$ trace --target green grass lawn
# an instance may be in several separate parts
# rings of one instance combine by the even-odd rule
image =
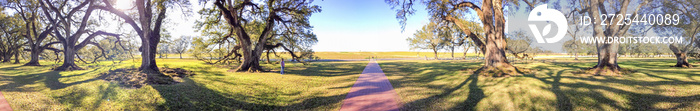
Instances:
[[[338,110],[345,96],[367,63],[366,61],[350,62],[321,62],[308,65],[303,65],[296,63],[289,63],[285,76],[275,72],[267,73],[239,73],[227,72],[231,67],[207,65],[195,60],[167,59],[157,59],[160,67],[181,68],[193,71],[198,75],[187,78],[181,83],[173,85],[148,85],[141,88],[128,88],[120,87],[118,83],[107,82],[97,78],[101,73],[120,68],[129,67],[135,67],[139,65],[129,61],[113,64],[110,60],[94,65],[80,65],[88,70],[58,72],[48,70],[56,65],[51,62],[43,62],[43,66],[21,66],[17,64],[0,64],[0,90],[11,104],[13,110]],[[279,71],[278,66],[264,65],[273,71]]]
[[[149,85],[139,88],[125,88],[114,82],[108,82],[97,78],[102,73],[121,68],[136,67],[140,64],[130,60],[123,63],[115,63],[104,61],[98,64],[80,64],[88,70],[57,72],[48,69],[60,65],[50,62],[43,62],[44,66],[21,66],[17,64],[0,64],[0,89],[15,110],[338,110],[344,98],[367,63],[366,61],[337,62],[314,62],[308,66],[297,63],[289,63],[285,76],[275,72],[265,73],[242,73],[228,72],[233,66],[209,65],[190,59],[157,59],[159,67],[180,68],[194,71],[196,75],[185,79],[182,83],[171,85]],[[696,110],[700,108],[700,68],[687,69],[668,67],[676,63],[671,59],[620,59],[620,67],[632,69],[637,72],[618,77],[612,76],[594,76],[571,73],[595,65],[595,58],[583,58],[579,61],[558,58],[545,61],[516,61],[515,66],[531,69],[533,73],[504,78],[485,77],[471,75],[481,64],[482,60],[456,61],[443,60],[437,61],[411,60],[391,61],[379,61],[380,65],[401,98],[401,103],[406,110],[556,110]],[[263,64],[264,68],[279,72],[277,65]]]
[[[595,65],[594,59],[581,61],[561,60],[551,63],[529,62],[531,63],[520,62],[514,65],[535,70],[533,74],[503,78],[496,78],[471,75],[472,72],[480,67],[481,61],[380,61],[380,65],[401,98],[404,108],[414,110],[548,110],[696,110],[700,109],[700,69],[696,68],[687,69],[668,67],[675,64],[675,60],[640,60],[636,59],[619,61],[621,67],[633,69],[638,72],[618,77],[610,76],[595,76],[574,74],[570,72]]]

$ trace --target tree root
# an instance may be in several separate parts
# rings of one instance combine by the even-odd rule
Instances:
[[[688,63],[684,63],[686,64],[677,64],[673,66],[669,66],[671,67],[675,67],[686,68],[693,68],[694,66]]]
[[[180,68],[173,68],[175,69],[167,68],[160,68],[161,72],[155,71],[142,71],[135,68],[126,68],[122,69],[110,70],[109,72],[100,74],[101,76],[97,78],[107,81],[111,81],[118,82],[122,87],[133,88],[139,88],[145,85],[151,84],[166,85],[176,84],[184,81],[182,78],[189,77],[195,75],[192,71],[185,70]]]
[[[24,66],[42,66],[37,62],[30,62],[23,65]]]
[[[528,70],[523,70],[518,68],[511,65],[507,65],[507,66],[496,67],[490,66],[492,67],[486,66],[482,67],[475,71],[475,74],[478,74],[483,76],[492,77],[507,77],[519,75],[531,72]]]
[[[572,73],[577,74],[585,74],[599,76],[619,76],[629,74],[636,72],[636,71],[626,68],[622,68],[618,66],[617,66],[614,68],[609,68],[613,66],[605,67],[601,67],[595,66],[591,68],[581,69],[582,70],[572,72]]]
[[[78,66],[74,64],[70,65],[63,65],[52,69],[55,71],[66,71],[81,70],[85,70],[85,69]]]

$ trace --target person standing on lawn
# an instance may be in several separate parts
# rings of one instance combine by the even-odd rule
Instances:
[[[281,60],[281,72],[280,70],[281,74],[285,74],[284,73],[285,62],[283,58]]]

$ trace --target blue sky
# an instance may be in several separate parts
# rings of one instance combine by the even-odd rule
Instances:
[[[312,48],[316,51],[409,51],[408,42],[405,40],[424,24],[428,22],[428,18],[427,13],[422,5],[417,7],[417,12],[412,16],[408,20],[405,31],[401,33],[401,27],[395,18],[396,12],[387,4],[382,0],[325,0],[323,1],[317,0],[313,3],[322,7],[322,12],[314,14],[310,17],[310,21],[314,28],[314,33],[317,35],[319,42]]]
[[[310,22],[313,27],[313,31],[318,37],[318,43],[312,47],[316,51],[416,51],[410,49],[406,38],[411,37],[413,33],[423,25],[428,23],[428,16],[424,6],[420,3],[416,3],[414,7],[417,11],[414,15],[409,16],[405,29],[402,33],[401,27],[395,17],[396,11],[382,0],[315,0],[312,4],[321,6],[322,12],[313,14],[310,18]],[[183,16],[183,10],[178,8],[172,9],[168,13],[168,23],[164,24],[167,31],[169,31],[174,39],[184,36],[199,36],[202,34],[193,27],[196,20],[201,18],[196,12],[204,6],[211,7],[211,4],[199,4],[199,0],[189,0],[192,4],[190,8],[192,16]],[[514,15],[509,15],[510,21],[516,23],[525,21],[529,12],[525,5],[521,5],[519,10],[515,11]],[[542,47],[549,50],[557,51],[561,51],[561,43],[553,44],[534,44],[535,47]],[[118,7],[130,7],[130,0],[119,0],[115,5]],[[567,12],[571,9],[566,8],[567,1],[559,2],[562,6],[559,10]],[[106,30],[112,32],[119,32],[111,25],[107,24],[100,27],[113,30]],[[568,34],[562,41],[570,40],[571,38]],[[528,35],[532,35],[526,29],[525,31]],[[582,34],[588,34],[591,32],[585,32]],[[117,21],[110,21],[115,24]],[[11,10],[5,10],[11,13]],[[417,50],[420,51],[428,51],[426,50]],[[548,8],[555,8],[551,6]]]
[[[406,39],[424,24],[427,24],[428,20],[427,12],[422,4],[418,4],[415,8],[417,12],[409,18],[404,32],[401,32],[401,27],[395,17],[396,11],[382,0],[315,0],[313,4],[321,6],[322,11],[319,13],[314,13],[310,18],[311,25],[314,26],[313,31],[318,36],[318,43],[312,47],[316,51],[409,51],[409,47]],[[180,11],[170,11],[168,19],[175,21],[168,30],[171,30],[174,39],[183,36],[197,36],[201,33],[193,31],[194,21],[200,17],[194,12],[192,17],[182,17]],[[203,5],[198,4],[198,0],[191,0],[193,11],[201,9]]]
[[[401,27],[395,18],[396,12],[387,4],[382,0],[315,0],[312,4],[321,6],[322,11],[319,13],[314,13],[310,18],[311,25],[314,26],[313,31],[318,36],[318,43],[312,47],[316,51],[416,51],[410,49],[406,38],[411,37],[413,33],[425,24],[429,23],[427,13],[425,7],[420,3],[416,3],[414,7],[417,11],[415,14],[409,17],[404,33],[401,31]],[[194,23],[199,16],[196,12],[204,6],[211,7],[211,4],[204,5],[199,3],[199,0],[189,0],[192,4],[192,17],[188,17],[182,16],[182,11],[178,10],[168,12],[168,19],[171,19],[172,23],[166,25],[168,31],[172,32],[173,38],[177,38],[181,36],[199,36],[200,32],[195,32]],[[520,5],[520,9],[512,13],[507,16],[507,21],[516,21],[513,23],[525,22],[529,13],[525,5]],[[557,52],[562,51],[562,42],[572,39],[568,34],[562,41],[552,44],[532,44],[536,47],[540,47]],[[561,5],[560,11],[567,12],[570,10],[565,6],[569,1],[561,1],[557,4]],[[524,31],[527,35],[532,35],[528,29],[519,29]],[[549,8],[554,8],[551,2]],[[416,50],[419,51],[429,51],[427,50]],[[477,16],[472,14],[471,16]]]

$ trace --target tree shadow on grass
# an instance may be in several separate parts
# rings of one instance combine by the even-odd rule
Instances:
[[[103,102],[107,101],[111,98],[117,94],[116,90],[119,86],[116,84],[105,84],[108,86],[102,85],[96,88],[98,89],[78,88],[74,88],[70,89],[69,93],[57,96],[56,97],[59,102],[65,104],[62,106],[68,106],[68,109],[77,109],[84,108],[91,109],[95,110],[106,106],[100,106]],[[82,104],[86,102],[83,101],[89,101],[91,100],[95,101],[94,102],[87,104]],[[95,99],[89,99],[86,97],[90,97],[91,96],[97,96],[97,98]],[[97,90],[97,92],[93,92],[89,90]],[[87,105],[92,104],[91,107]],[[135,109],[130,109],[133,110]]]
[[[96,68],[86,72],[80,74],[67,76],[62,76],[59,71],[51,71],[40,73],[21,75],[12,76],[0,75],[4,78],[10,78],[14,82],[0,86],[2,88],[5,90],[35,90],[33,89],[25,88],[21,88],[21,87],[29,84],[33,84],[37,82],[43,82],[49,89],[53,90],[62,89],[73,85],[80,84],[93,81],[98,80],[97,77],[81,81],[74,82],[70,83],[64,83],[59,81],[60,78],[72,77],[79,76],[83,76],[87,74],[95,73],[95,71],[99,69]],[[18,67],[7,67],[5,68],[0,68],[0,70],[19,70]],[[25,70],[19,71],[19,73],[29,73],[34,69],[27,69]],[[26,67],[35,67],[33,66],[23,66]]]
[[[289,74],[305,76],[319,76],[326,77],[345,76],[350,75],[361,74],[367,63],[320,63],[318,64],[314,64],[306,65],[302,67],[290,67],[285,69],[285,74]]]
[[[685,110],[699,107],[700,95],[688,89],[677,89],[699,86],[700,82],[694,81],[691,77],[699,75],[696,70],[663,70],[659,71],[655,69],[666,68],[671,61],[646,64],[651,66],[637,67],[630,67],[640,71],[636,73],[619,77],[578,75],[569,73],[595,63],[587,62],[553,62],[548,65],[535,66],[531,69],[539,69],[540,74],[527,74],[523,76],[514,78],[533,78],[537,82],[541,82],[550,87],[541,87],[547,92],[551,92],[553,97],[552,106],[543,106],[559,110],[677,110]],[[408,87],[417,87],[421,90],[428,89],[441,91],[437,94],[423,91],[415,94],[423,94],[428,93],[429,97],[409,102],[404,105],[405,109],[416,110],[430,110],[440,105],[440,101],[448,100],[455,93],[468,93],[467,99],[458,103],[448,103],[455,106],[448,110],[475,110],[476,105],[484,98],[482,89],[491,84],[510,84],[512,83],[486,82],[487,86],[477,84],[478,78],[473,75],[465,80],[452,74],[465,67],[452,67],[450,63],[441,62],[433,63],[403,62],[399,63],[385,63],[381,66],[398,67],[385,69],[388,76],[403,76],[396,80],[391,80],[395,88]],[[460,66],[470,66],[479,64],[465,63],[459,63]],[[683,90],[681,95],[673,95],[674,90]],[[465,85],[469,86],[469,91],[460,91],[466,88],[458,89]],[[441,83],[448,83],[444,85],[429,85],[434,82]],[[524,103],[524,105],[535,105],[548,103]],[[636,65],[636,62],[624,62],[624,64]],[[460,80],[447,79],[443,77],[459,78]],[[455,86],[449,82],[453,81],[460,84]],[[488,108],[499,106],[479,106]],[[506,89],[513,86],[505,85]],[[415,93],[410,91],[400,93]],[[665,74],[674,74],[667,77]],[[526,97],[532,100],[537,98]],[[509,100],[496,100],[500,102]]]
[[[272,94],[264,93],[253,96],[237,94],[231,94],[223,93],[204,87],[202,83],[198,83],[188,78],[183,78],[184,82],[174,85],[152,85],[166,101],[165,103],[158,105],[158,110],[191,110],[195,111],[204,110],[309,110],[323,106],[327,106],[341,102],[343,100],[338,98],[345,97],[345,94],[339,95],[319,97],[315,97],[303,100],[299,103],[281,106],[246,102],[239,99],[273,99],[280,94]]]
[[[553,75],[553,73],[548,73],[549,76],[553,78],[553,80],[552,81],[548,81],[547,78],[539,78],[533,75],[525,75],[525,77],[531,77],[539,80],[547,84],[550,84],[551,86],[550,92],[551,91],[555,94],[557,101],[557,109],[561,111],[569,111],[573,109],[573,105],[571,102],[571,101],[567,95],[562,91],[560,86],[560,82],[562,78],[561,75],[565,70],[561,70],[557,72],[556,75]],[[545,67],[541,67],[537,69],[541,69],[550,70],[550,69]]]
[[[417,110],[412,106],[429,105],[433,104],[435,103],[431,101],[433,101],[446,98],[448,96],[453,93],[457,90],[462,88],[463,87],[468,84],[469,92],[468,96],[466,100],[455,105],[457,107],[453,107],[448,110],[462,110],[473,111],[476,106],[485,96],[482,89],[478,86],[479,77],[478,72],[479,74],[480,70],[474,72],[474,74],[470,75],[468,79],[463,80],[460,84],[452,88],[444,90],[442,93],[421,99],[417,100],[404,104],[404,109],[402,110]]]
[[[92,73],[96,73],[94,72],[98,69],[93,69],[93,70],[82,73],[77,75],[63,76],[57,71],[53,71],[44,73],[45,77],[45,79],[44,81],[46,86],[52,90],[62,89],[73,85],[80,84],[97,80],[99,80],[98,77],[94,77],[90,79],[69,83],[64,83],[59,81],[60,78],[68,77],[81,76]]]
[[[402,79],[398,79],[390,80],[394,88],[409,87],[412,86],[406,86],[405,83],[419,82],[420,83],[426,83],[443,79],[452,80],[457,80],[457,78],[445,77],[446,76],[452,76],[456,74],[462,74],[457,72],[461,70],[467,69],[478,68],[479,67],[471,67],[482,63],[467,63],[465,64],[460,61],[457,62],[453,61],[443,61],[445,62],[431,63],[407,62],[388,62],[379,64],[380,66],[385,67],[393,67],[391,68],[383,68],[383,70],[387,76],[402,76]],[[445,86],[428,86],[434,88],[447,89],[452,88]]]
[[[613,108],[619,110],[676,110],[686,108],[698,107],[696,103],[700,101],[700,94],[685,96],[670,96],[659,94],[659,92],[667,92],[666,90],[654,88],[661,86],[670,85],[674,86],[681,85],[700,85],[700,82],[692,81],[684,81],[677,79],[658,76],[659,73],[671,73],[669,72],[656,72],[657,74],[651,74],[646,71],[639,72],[649,77],[663,79],[660,81],[640,81],[631,77],[612,77],[608,76],[600,77],[587,76],[583,75],[562,76],[562,73],[568,70],[575,70],[577,67],[570,67],[574,69],[553,70],[546,67],[539,67],[544,71],[551,71],[547,73],[548,77],[539,77],[532,75],[525,75],[528,77],[537,79],[547,84],[551,85],[551,90],[557,98],[557,105],[558,110],[573,110],[574,105],[572,101],[583,102],[583,98],[591,98],[595,103],[592,107],[588,107],[585,109],[594,110],[605,110],[609,108]],[[656,93],[650,93],[636,92],[636,90],[622,89],[618,88],[619,85],[630,86],[637,86],[642,88],[651,90]],[[628,102],[617,102],[620,101],[626,101],[618,98],[613,98],[605,93],[611,93],[622,97]],[[660,103],[672,104],[670,107],[659,108],[654,106]],[[560,83],[562,79],[574,80],[580,82],[574,82]],[[571,63],[562,63],[566,65],[557,65],[560,66],[569,67]],[[595,84],[590,84],[587,82],[602,83],[601,85]],[[587,91],[575,90],[573,89],[582,89],[580,88],[587,89]],[[566,87],[570,90],[562,90],[561,87]],[[658,66],[648,66],[643,68],[656,67]],[[647,69],[638,69],[641,70],[649,70]],[[554,71],[557,71],[555,76]],[[689,73],[681,73],[684,74],[691,74]],[[573,99],[568,97],[575,97]]]
[[[463,90],[466,85],[468,88],[468,95],[467,99],[451,108],[442,110],[475,110],[474,107],[486,96],[478,83],[479,79],[478,74],[481,70],[466,73],[473,73],[470,75],[464,74],[459,70],[479,68],[480,63],[476,62],[465,63],[462,61],[442,61],[434,63],[406,62],[402,61],[403,62],[391,62],[381,63],[380,66],[382,66],[384,71],[387,76],[398,76],[402,78],[398,79],[391,79],[390,81],[395,89],[398,88],[410,88],[414,87],[427,88],[431,90],[437,90],[441,92],[437,94],[430,94],[431,96],[416,100],[403,104],[402,110],[431,110],[429,109],[424,109],[436,106],[436,101],[440,101],[450,97],[459,90]],[[436,85],[429,83],[438,81],[462,81],[455,85],[451,84]],[[419,93],[424,91],[409,92],[398,92],[401,93]],[[465,76],[470,76],[467,78],[461,78]]]
[[[453,92],[457,89],[461,88],[464,84],[467,81],[471,80],[471,81],[468,86],[469,88],[469,92],[468,96],[466,100],[456,105],[457,106],[449,109],[452,110],[463,110],[472,111],[476,109],[474,109],[477,105],[485,96],[482,89],[478,87],[479,72],[481,72],[481,70],[476,70],[470,77],[470,78],[462,82],[459,86],[454,88],[447,91],[445,91],[450,93],[444,93],[440,95],[446,95]]]

